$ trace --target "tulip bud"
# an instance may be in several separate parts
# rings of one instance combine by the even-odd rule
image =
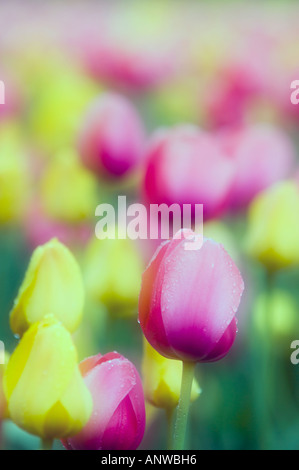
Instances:
[[[89,421],[81,432],[63,442],[68,449],[85,450],[135,450],[141,442],[145,428],[145,411],[144,398],[141,380],[136,369],[132,363],[118,353],[114,352],[103,355],[99,355],[88,358],[81,362],[80,367],[85,383],[93,396],[93,411]]]
[[[101,175],[105,174],[115,177],[120,177],[136,167],[140,160],[144,142],[144,130],[139,116],[131,103],[125,97],[115,94],[106,94],[100,96],[93,104],[87,113],[81,133],[79,143],[79,152],[85,165],[97,174]]]
[[[136,314],[140,287],[140,281],[143,269],[142,261],[132,241],[128,239],[106,239],[100,240],[93,238],[90,242],[87,248],[85,262],[85,270],[84,274],[87,291],[95,301],[104,303],[112,312],[118,312],[123,315],[129,315]]]
[[[49,164],[41,180],[41,202],[44,212],[54,219],[60,221],[72,223],[77,223],[93,217],[95,208],[97,204],[97,183],[94,177],[80,162],[76,154],[70,150],[66,150],[57,155]]]
[[[8,409],[11,419],[21,428],[44,439],[62,438],[75,434],[80,431],[89,419],[92,409],[92,402],[91,397],[82,379],[77,363],[77,354],[70,334],[53,315],[48,315],[45,319],[32,325],[24,335],[11,357],[7,366],[4,377],[4,390],[8,404]]]
[[[65,146],[74,145],[79,126],[82,113],[97,91],[94,83],[71,68],[57,60],[48,67],[51,59],[40,75],[40,71],[36,71],[36,77],[31,75],[28,79],[28,83],[35,83],[34,90],[37,96],[33,96],[31,109],[29,115],[29,130],[35,143],[40,147],[45,155],[51,155],[52,153]],[[41,64],[42,61],[40,56],[38,59]]]
[[[298,326],[298,309],[296,303],[291,295],[280,290],[275,290],[269,294],[262,293],[256,300],[253,307],[254,316],[253,317],[254,325],[261,334],[269,336],[269,332],[274,337],[277,345],[282,344],[283,348],[285,348],[286,339],[291,341]]]
[[[299,224],[297,215],[299,210],[299,190],[298,183],[294,181],[284,181],[273,186],[263,192],[254,199],[249,210],[249,227],[246,242],[246,248],[249,254],[266,266],[267,270],[274,271],[281,268],[285,268],[299,264]]]
[[[143,187],[143,191],[146,202],[150,204],[191,204],[194,208],[194,204],[203,204],[203,212],[205,220],[219,216],[226,207],[234,171],[232,162],[221,154],[217,145],[209,134],[192,126],[181,126],[167,131],[156,133],[153,138],[148,150]]]
[[[235,317],[244,287],[243,281],[238,269],[228,254],[221,245],[209,239],[205,239],[200,249],[192,250],[185,248],[191,242],[185,239],[189,235],[196,240],[197,236],[191,231],[185,231],[185,237],[181,237],[180,231],[174,239],[163,244],[153,257],[143,276],[139,304],[139,319],[144,335],[151,345],[161,354],[166,357],[191,362],[211,362],[223,358],[229,351],[234,341],[237,330],[237,322]]]
[[[145,340],[144,341],[143,372],[145,396],[148,401],[153,405],[159,408],[163,408],[167,410],[172,410],[178,405],[180,396],[182,372],[182,362],[166,358],[162,356]],[[201,392],[200,388],[196,380],[194,378],[191,393],[191,400],[195,401]]]
[[[230,194],[230,209],[244,209],[258,193],[277,181],[281,180],[289,175],[294,161],[294,149],[291,140],[280,130],[274,127],[267,125],[257,125],[239,130],[223,132],[220,136],[220,141],[221,147],[235,165],[236,171]]]
[[[84,302],[84,287],[79,267],[72,253],[62,244],[56,239],[52,239],[51,241],[42,246],[40,246],[34,251],[22,284],[10,315],[10,324],[14,333],[20,336],[27,330],[29,326],[37,321],[41,320],[48,314],[53,314],[69,331],[73,332],[78,326],[81,320]]]
[[[29,175],[27,162],[20,143],[19,131],[16,126],[9,124],[1,127],[0,136],[0,220],[0,224],[4,223],[17,221],[23,217],[23,213],[25,209],[28,198],[29,188]]]

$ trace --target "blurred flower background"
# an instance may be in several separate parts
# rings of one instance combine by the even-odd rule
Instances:
[[[72,301],[82,322],[72,337],[80,359],[116,351],[133,362],[142,377],[146,400],[146,432],[140,448],[164,449],[166,444],[168,408],[177,405],[181,368],[169,364],[145,344],[137,318],[141,276],[158,245],[154,240],[98,240],[95,236],[95,207],[103,202],[117,206],[118,195],[126,195],[129,203],[204,203],[204,235],[222,243],[241,271],[246,286],[238,316],[238,335],[230,354],[219,363],[198,365],[192,391],[192,409],[187,440],[189,449],[298,449],[299,403],[299,376],[297,368],[290,360],[292,340],[299,339],[299,107],[290,103],[290,83],[299,77],[298,3],[294,1],[137,1],[12,1],[0,3],[0,79],[5,85],[5,104],[0,106],[0,337],[9,356],[16,347],[19,339],[10,331],[10,311],[14,333],[19,334],[28,315],[38,316],[36,302],[50,287],[58,293],[55,302],[66,313],[64,280],[77,283]],[[40,252],[44,264],[32,261],[24,283],[27,290],[33,278],[45,287],[30,304],[30,315],[26,309],[28,292],[24,291],[13,305],[34,249],[55,238],[65,244],[75,257],[82,273],[84,288],[77,277],[77,266],[56,275],[56,266]],[[0,365],[0,446],[6,449],[34,449],[40,446],[37,438],[16,426],[9,418],[1,384],[4,366]],[[57,247],[57,265],[66,253]],[[62,449],[62,443],[56,442],[54,447]]]

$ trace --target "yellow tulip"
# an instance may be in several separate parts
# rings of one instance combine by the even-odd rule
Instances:
[[[87,422],[92,412],[92,399],[79,371],[77,363],[77,353],[72,341],[70,334],[53,315],[48,315],[43,321],[35,323],[26,332],[9,360],[4,376],[4,390],[7,401],[10,418],[21,428],[44,439],[64,438],[79,432]]]
[[[281,268],[285,268],[299,264],[299,221],[298,217],[299,207],[299,185],[294,181],[284,181],[273,186],[258,195],[251,204],[249,212],[249,228],[246,243],[246,247],[249,254],[266,266],[269,271],[274,271]]]
[[[53,62],[49,68],[41,71],[37,74],[38,80],[33,76],[33,82],[35,85],[32,90],[33,96],[31,111],[29,115],[29,130],[33,135],[33,139],[42,149],[48,155],[65,145],[76,145],[77,133],[81,123],[82,115],[92,99],[99,91],[92,81],[79,73],[71,67],[64,66],[60,59]],[[29,78],[27,83],[30,83]]]
[[[145,398],[153,405],[159,408],[170,410],[177,406],[179,401],[180,396],[182,372],[182,362],[166,358],[162,356],[144,339],[144,351],[142,367],[143,371]],[[201,392],[200,388],[195,378],[193,381],[191,395],[191,400],[195,401]]]
[[[67,149],[60,153],[49,163],[41,182],[41,198],[42,206],[46,214],[55,219],[72,223],[81,222],[86,219],[91,219],[94,215],[94,210],[98,203],[97,186],[97,182],[95,178],[80,162],[78,156],[71,150]]]
[[[16,126],[11,123],[4,126],[0,132],[0,223],[14,222],[21,218],[25,208],[29,192],[29,180],[27,162],[20,143],[19,136],[19,132]]]
[[[84,303],[84,286],[79,267],[74,257],[67,247],[66,247],[56,239],[53,239],[44,245],[37,248],[32,255],[27,271],[10,315],[10,325],[14,333],[20,336],[27,330],[29,326],[37,321],[41,320],[48,314],[53,314],[58,318],[69,331],[73,332],[78,326],[81,320]]]
[[[296,303],[291,295],[280,290],[277,289],[267,294],[265,293],[260,295],[255,302],[253,309],[254,314],[253,318],[255,326],[260,333],[267,335],[271,334],[276,340],[276,344],[278,344],[279,340],[283,340],[283,344],[285,347],[285,338],[290,338],[291,339],[298,326],[298,311]]]
[[[140,256],[132,241],[128,239],[109,239],[99,240],[94,237],[90,242],[87,248],[84,266],[84,274],[87,291],[91,297],[96,301],[104,303],[113,313],[117,312],[124,316],[136,314],[137,309],[141,278],[143,270],[143,264]]]

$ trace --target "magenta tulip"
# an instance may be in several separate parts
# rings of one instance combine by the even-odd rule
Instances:
[[[174,239],[162,244],[151,261],[143,276],[139,305],[139,321],[144,334],[148,341],[158,352],[166,357],[181,360],[187,362],[212,362],[223,358],[229,351],[234,341],[237,330],[237,321],[235,317],[240,301],[244,286],[240,272],[229,255],[222,246],[210,239],[205,239],[201,248],[193,250],[186,249],[186,244],[192,244],[178,233]],[[194,236],[193,232],[188,230],[185,235]]]
[[[173,129],[159,132],[155,134],[147,152],[146,165],[143,186],[144,197],[147,203],[152,204],[191,204],[193,208],[195,204],[203,204],[204,216],[205,220],[218,216],[225,210],[229,196],[229,193],[234,171],[233,163],[227,158],[221,154],[213,136],[193,126],[180,126]]]
[[[113,177],[121,177],[137,166],[140,161],[142,154],[144,142],[144,129],[140,118],[134,106],[123,96],[116,94],[107,93],[99,97],[92,105],[86,115],[79,139],[79,151],[84,164],[91,170],[100,175],[109,175]]]
[[[236,170],[231,190],[229,205],[231,209],[244,209],[258,193],[274,183],[289,176],[293,167],[295,156],[294,148],[290,138],[281,130],[269,125],[264,124],[260,124],[233,131],[233,130],[223,132],[220,136],[220,143],[222,150],[227,156],[231,158]]]
[[[88,358],[81,362],[80,367],[85,383],[92,395],[93,401],[93,410],[90,420],[81,432],[63,442],[66,448],[70,450],[135,450],[141,443],[145,428],[145,407],[143,390],[141,380],[135,367],[129,360],[114,351],[103,356],[99,354]]]

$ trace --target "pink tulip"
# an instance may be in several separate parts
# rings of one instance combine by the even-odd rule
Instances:
[[[269,79],[271,80],[266,59],[268,55],[268,47],[257,52],[257,46],[255,43],[253,50],[244,51],[245,58],[241,59],[239,58],[224,67],[217,72],[217,77],[209,88],[207,96],[203,98],[205,102],[207,114],[207,119],[211,127],[218,128],[225,126],[239,126],[246,123],[248,111],[252,103],[265,96]]]
[[[221,154],[215,140],[210,134],[192,126],[180,126],[173,129],[159,132],[155,134],[148,149],[143,187],[144,197],[148,204],[160,204],[165,203],[169,205],[175,203],[182,204],[203,204],[204,216],[205,220],[221,215],[226,207],[234,170],[232,162]]]
[[[122,176],[136,167],[140,160],[142,153],[144,141],[144,130],[140,118],[132,104],[124,97],[120,95],[107,93],[101,96],[93,103],[86,116],[79,140],[79,151],[85,165],[90,169],[100,175],[107,174],[111,176],[118,177]]]
[[[266,124],[261,124],[233,131],[232,130],[224,132],[220,135],[219,139],[222,151],[230,157],[235,166],[236,171],[234,180],[232,184],[229,206],[232,210],[245,208],[258,193],[274,183],[287,177],[290,173],[293,166],[295,154],[291,139],[281,130]]]
[[[92,394],[93,402],[93,410],[90,420],[81,432],[63,442],[66,448],[70,450],[135,450],[141,443],[145,428],[145,407],[143,390],[141,380],[136,369],[132,363],[118,353],[114,352],[103,355],[99,354],[88,358],[81,362],[80,367],[85,383]]]
[[[159,48],[152,44],[134,49],[124,43],[121,44],[110,37],[105,39],[102,34],[101,39],[96,41],[93,38],[84,44],[84,61],[87,68],[90,73],[94,78],[125,90],[142,91],[154,88],[165,82],[175,74],[178,67],[178,56],[182,55],[177,50],[174,45],[160,44]],[[163,42],[167,43],[165,37]]]
[[[144,334],[148,341],[158,352],[166,357],[185,361],[198,362],[212,362],[223,358],[229,351],[234,341],[237,330],[237,321],[235,317],[240,301],[244,285],[240,272],[226,251],[223,246],[209,239],[205,239],[201,248],[196,250],[186,249],[186,244],[193,243],[180,237],[179,232],[174,239],[163,244],[152,259],[143,276],[139,304],[139,321]],[[192,236],[194,232],[187,230],[184,234]]]

